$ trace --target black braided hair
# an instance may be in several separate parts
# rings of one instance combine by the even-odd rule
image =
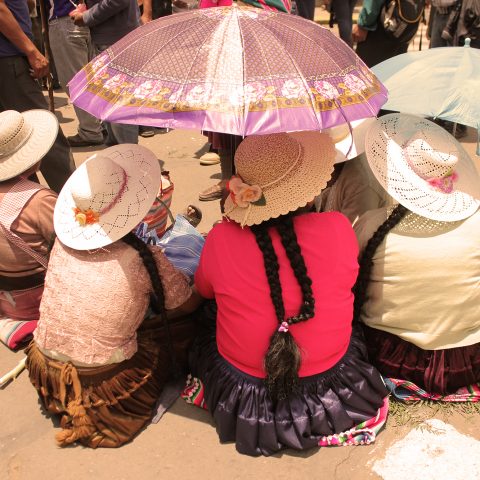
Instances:
[[[154,294],[151,299],[151,305],[155,312],[161,315],[166,315],[165,302],[165,297],[163,287],[153,255],[151,251],[145,243],[131,232],[129,232],[122,240],[138,252],[149,275],[151,282]]]
[[[265,270],[270,289],[270,294],[279,326],[285,321],[289,325],[301,322],[313,317],[315,313],[313,293],[311,286],[312,282],[308,275],[306,267],[293,225],[293,213],[255,226],[251,227],[263,256]],[[287,397],[296,390],[298,383],[298,372],[301,361],[301,356],[297,345],[290,331],[281,331],[277,329],[270,338],[270,344],[264,359],[265,367],[267,375],[266,384],[270,395],[273,400],[279,400]],[[284,248],[302,292],[302,305],[297,316],[285,318],[285,311],[279,274],[279,265],[269,232],[272,227],[278,230]]]
[[[164,291],[160,276],[158,272],[157,266],[151,250],[144,242],[131,232],[121,239],[127,244],[132,247],[138,252],[149,275],[153,289],[154,295],[151,295],[150,303],[155,313],[160,314],[164,325],[167,339],[167,346],[171,361],[173,378],[179,378],[180,374],[180,370],[177,361],[165,305],[165,298]]]
[[[371,271],[373,264],[373,257],[378,247],[383,241],[386,235],[401,221],[408,211],[405,207],[399,204],[395,208],[382,225],[380,225],[368,242],[359,262],[359,273],[357,280],[353,289],[355,297],[354,302],[354,322],[359,321],[361,311],[366,299],[366,294],[370,278]]]

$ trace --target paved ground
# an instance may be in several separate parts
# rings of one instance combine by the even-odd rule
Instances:
[[[397,480],[401,478],[447,480],[480,479],[480,419],[478,415],[466,415],[457,407],[451,416],[439,416],[439,423],[424,425],[422,429],[414,428],[413,422],[407,420],[406,425],[398,426],[395,419],[390,419],[374,445],[343,448],[327,448],[300,453],[289,451],[271,458],[250,458],[237,454],[233,445],[220,445],[213,425],[207,413],[178,401],[157,425],[151,425],[130,444],[115,450],[90,450],[78,446],[62,449],[56,448],[53,438],[56,429],[52,421],[41,412],[36,395],[24,373],[0,392],[0,479],[19,480],[59,478],[81,480],[93,478],[97,480],[124,479],[153,480],[197,478],[214,480],[219,479],[339,479],[343,478]],[[141,144],[151,148],[164,163],[164,168],[171,171],[176,188],[173,205],[174,212],[181,211],[189,202],[200,205],[205,215],[199,229],[206,232],[220,216],[217,202],[198,204],[197,193],[219,179],[219,166],[201,167],[197,159],[205,144],[204,137],[197,132],[176,130],[150,139],[141,139]],[[55,94],[57,110],[62,127],[67,135],[75,133],[76,121],[64,94]],[[22,353],[13,353],[0,345],[0,375],[10,370],[23,357]],[[92,148],[75,149],[74,155],[77,166],[96,150]],[[464,143],[468,151],[474,156],[475,140],[474,132],[470,131]],[[435,414],[426,406],[421,412],[426,418]]]

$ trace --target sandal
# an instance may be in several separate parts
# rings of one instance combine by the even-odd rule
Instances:
[[[202,201],[210,201],[217,200],[222,198],[222,192],[224,187],[220,184],[216,184],[200,193],[199,196],[199,200]]]
[[[202,219],[202,214],[201,210],[197,207],[193,205],[188,205],[184,212],[183,211],[182,216],[195,228],[198,226]]]

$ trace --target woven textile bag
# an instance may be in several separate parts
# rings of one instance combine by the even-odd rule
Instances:
[[[174,220],[170,211],[174,188],[174,184],[170,179],[169,172],[165,171],[162,174],[162,180],[159,192],[152,206],[143,220],[148,226],[148,231],[155,230],[159,238],[166,232],[168,218],[173,224]]]

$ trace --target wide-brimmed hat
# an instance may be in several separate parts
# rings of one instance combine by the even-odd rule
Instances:
[[[335,149],[329,136],[318,132],[311,131],[307,132],[283,133],[247,137],[239,146],[235,154],[235,164],[237,175],[231,179],[228,186],[230,193],[225,202],[225,216],[243,226],[251,226],[296,210],[314,199],[326,185],[332,174],[335,156]]]
[[[158,160],[152,152],[144,147],[132,144],[122,144],[105,149],[86,160],[69,178],[59,194],[54,213],[54,229],[60,241],[69,247],[79,250],[89,250],[106,246],[121,238],[134,229],[147,213],[156,198],[161,180],[161,170]]]
[[[0,113],[0,182],[16,177],[27,170],[40,161],[45,154],[50,150],[56,138],[58,131],[58,121],[54,114],[46,110],[28,110],[22,113],[12,110],[7,110]]]
[[[322,131],[322,133],[329,135],[335,145],[336,152],[335,163],[340,163],[354,158],[365,152],[365,136],[367,131],[376,120],[376,116],[354,121],[349,124],[345,123]]]
[[[478,210],[480,195],[480,177],[472,160],[458,141],[442,128],[430,121],[416,116],[403,114],[389,114],[380,118],[371,126],[366,135],[366,153],[368,162],[377,180],[394,199],[416,214],[438,221],[455,221],[467,218]]]

